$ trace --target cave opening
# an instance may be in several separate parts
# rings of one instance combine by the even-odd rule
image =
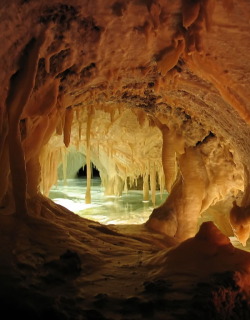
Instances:
[[[62,169],[62,165],[59,165],[58,172],[58,179],[55,185],[52,186],[49,193],[49,198],[56,203],[61,205],[82,217],[108,225],[113,224],[117,225],[121,224],[128,225],[145,223],[148,219],[154,208],[165,201],[168,193],[161,190],[159,184],[156,186],[154,204],[152,202],[151,191],[150,189],[146,199],[143,193],[143,176],[140,175],[137,179],[126,178],[126,190],[124,181],[123,186],[123,190],[118,194],[111,193],[106,191],[101,179],[100,172],[91,161],[91,203],[86,205],[85,199],[87,184],[87,165],[85,164],[78,169],[79,163],[79,157],[82,161],[82,155],[78,154],[74,154],[74,159],[71,154],[67,154],[67,159],[68,167],[66,171],[66,177],[63,177]],[[148,183],[150,187],[150,179],[148,176]]]

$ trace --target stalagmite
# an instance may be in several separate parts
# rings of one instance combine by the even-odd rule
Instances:
[[[171,192],[169,196],[163,204],[159,207],[154,209],[149,219],[146,223],[146,225],[148,228],[166,235],[174,237],[177,231],[178,225],[177,211],[181,214],[182,210],[182,203],[179,197],[182,191],[182,178],[180,174],[179,174],[174,184]]]
[[[175,143],[173,136],[173,134],[170,130],[165,124],[161,128],[163,140],[162,151],[162,164],[164,172],[165,178],[165,185],[168,192],[170,192],[173,184],[176,178],[177,171],[176,156],[174,145]]]
[[[180,174],[178,176],[172,188],[170,195],[162,206],[154,210],[147,224],[151,228],[170,235],[174,233],[177,238],[181,239],[185,239],[195,234],[198,226],[197,221],[201,211],[202,202],[205,196],[205,189],[207,181],[207,175],[200,151],[196,148],[192,147],[190,148],[186,148],[186,152],[179,157]]]
[[[194,147],[186,149],[185,153],[179,158],[180,169],[183,181],[182,188],[182,197],[179,201],[183,203],[182,212],[177,212],[178,218],[178,227],[177,231],[176,236],[182,239],[185,239],[193,235],[197,232],[198,225],[197,224],[198,218],[201,212],[202,202],[205,197],[206,193],[206,188],[208,181],[206,169],[202,159],[200,150]]]

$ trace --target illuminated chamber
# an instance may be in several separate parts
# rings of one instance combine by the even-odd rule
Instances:
[[[54,202],[63,206],[84,218],[90,219],[105,224],[141,224],[147,221],[154,207],[151,201],[143,201],[143,190],[128,190],[127,192],[123,192],[121,196],[111,196],[105,195],[104,188],[101,184],[101,179],[96,177],[91,179],[91,194],[92,204],[85,204],[86,180],[85,178],[77,179],[68,179],[66,185],[63,180],[58,180],[57,185],[53,186],[50,191],[49,196]],[[160,205],[167,198],[167,191],[161,194],[160,191],[156,191],[156,206]]]

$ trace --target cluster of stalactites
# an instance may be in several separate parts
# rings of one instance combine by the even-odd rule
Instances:
[[[99,170],[101,179],[106,195],[119,195],[136,185],[139,180],[142,181],[141,186],[143,190],[143,199],[147,201],[151,200],[154,205],[155,203],[157,189],[163,194],[165,187],[165,181],[164,172],[162,166],[162,136],[160,131],[148,117],[144,111],[138,109],[134,110],[123,107],[119,107],[107,108],[106,106],[98,105],[84,108],[65,109],[65,115],[61,117],[63,120],[59,122],[58,127],[50,141],[43,149],[40,156],[41,168],[41,189],[44,194],[48,195],[51,186],[56,183],[57,166],[62,162],[64,180],[66,180],[67,164],[67,152],[73,147],[79,152],[85,155],[87,170],[87,188],[85,196],[86,203],[91,203],[91,166],[94,165]]]

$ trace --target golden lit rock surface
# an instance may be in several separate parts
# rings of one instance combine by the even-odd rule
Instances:
[[[18,259],[16,267],[20,275],[28,273],[27,269],[33,269],[33,282],[26,285],[35,285],[37,280],[46,282],[46,277],[56,278],[51,270],[59,270],[63,274],[68,267],[64,261],[72,261],[77,274],[78,259],[90,262],[85,269],[100,268],[115,255],[124,257],[128,251],[143,251],[146,236],[148,245],[146,255],[195,236],[203,213],[206,220],[212,219],[227,236],[235,235],[244,246],[250,235],[250,94],[249,93],[250,59],[250,2],[248,0],[14,0],[0,2],[0,219],[4,222],[1,227],[3,248],[3,275],[7,272],[6,265]],[[139,235],[121,233],[82,219],[83,231],[79,226],[82,220],[53,204],[45,197],[57,179],[57,168],[62,162],[64,175],[67,170],[67,152],[79,151],[87,160],[87,191],[85,197],[86,204],[91,202],[90,166],[92,162],[98,168],[106,194],[119,195],[131,185],[142,179],[144,199],[148,200],[150,194],[152,203],[155,203],[155,191],[166,189],[170,193],[164,204],[154,210],[145,226],[138,228]],[[93,245],[89,238],[99,239],[99,233],[108,235],[104,242],[116,242],[112,237],[122,237],[125,250],[118,240],[120,247],[108,255],[98,240]],[[208,238],[201,242],[212,241],[219,233],[210,223],[207,229]],[[129,271],[128,262],[124,260],[126,271],[116,285],[121,285],[122,277]],[[54,254],[53,258],[46,257],[46,246]],[[35,274],[41,265],[42,280]],[[63,254],[61,243],[71,251]],[[85,309],[82,318],[92,319]],[[210,273],[222,272],[215,266]],[[139,310],[136,319],[145,316]],[[111,263],[108,280],[115,264]],[[72,310],[65,310],[67,320]],[[250,294],[242,283],[244,294]],[[147,266],[142,277],[147,278]],[[235,261],[243,262],[236,254]],[[47,243],[47,232],[52,232]],[[139,243],[134,243],[135,237],[139,237]],[[143,301],[137,301],[143,310]],[[40,231],[34,235],[33,227]],[[38,243],[37,249],[30,239]],[[108,318],[116,315],[105,313]]]

